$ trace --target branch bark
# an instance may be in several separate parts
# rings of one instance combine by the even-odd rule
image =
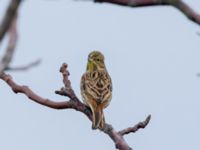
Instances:
[[[69,73],[67,69],[68,65],[64,63],[60,69],[61,74],[62,72],[64,86],[59,90],[55,91],[55,93],[64,96],[69,97],[69,101],[59,102],[53,101],[49,99],[44,98],[38,95],[34,92],[27,86],[21,85],[19,85],[13,81],[12,77],[5,73],[4,73],[0,75],[0,79],[4,81],[12,88],[13,92],[17,93],[21,93],[27,96],[27,97],[35,102],[48,107],[55,109],[73,109],[78,111],[81,112],[87,116],[90,121],[92,121],[92,114],[90,109],[85,104],[81,102],[75,94],[73,89],[72,89],[70,80],[68,79]],[[116,148],[120,150],[132,150],[132,149],[123,138],[124,135],[133,132],[135,132],[142,128],[145,128],[148,124],[150,120],[151,116],[150,115],[142,122],[140,122],[133,127],[128,128],[117,132],[110,124],[106,123],[104,129],[98,129],[102,131],[106,134],[112,139],[115,144]]]
[[[200,15],[195,11],[187,4],[181,0],[93,0],[96,2],[103,3],[103,2],[115,4],[124,6],[133,7],[139,7],[154,6],[158,6],[165,5],[172,6],[176,8],[182,12],[188,19],[199,25],[200,25]]]

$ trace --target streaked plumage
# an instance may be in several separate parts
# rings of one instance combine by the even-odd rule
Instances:
[[[112,95],[112,84],[111,79],[106,69],[104,62],[104,58],[103,54],[98,51],[94,51],[89,54],[88,59],[87,68],[81,79],[81,94],[86,105],[89,106],[92,112],[93,122],[92,126],[94,129],[99,128],[103,128],[105,121],[103,110],[105,108],[109,105]]]

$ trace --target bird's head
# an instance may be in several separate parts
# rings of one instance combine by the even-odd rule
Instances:
[[[104,57],[102,53],[98,51],[93,51],[88,55],[88,59],[87,70],[90,71],[101,70],[105,70]]]

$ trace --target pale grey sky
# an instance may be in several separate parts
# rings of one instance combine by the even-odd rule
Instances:
[[[74,90],[80,98],[80,79],[86,67],[87,56],[90,51],[95,50],[100,50],[105,54],[107,68],[112,78],[114,90],[111,104],[105,111],[107,122],[112,124],[118,130],[131,126],[145,119],[148,114],[152,114],[152,120],[146,129],[138,131],[136,134],[130,134],[124,137],[134,150],[187,150],[189,149],[196,150],[200,149],[200,145],[199,141],[200,137],[200,121],[199,117],[200,111],[200,78],[197,77],[197,73],[200,72],[200,37],[195,33],[200,31],[200,26],[188,21],[184,15],[177,10],[171,7],[158,7],[138,8],[136,9],[107,4],[101,4],[90,2],[81,2],[61,0],[50,1],[46,0],[25,0],[21,6],[18,19],[19,31],[19,40],[15,56],[12,65],[22,65],[31,62],[38,58],[42,59],[41,65],[26,72],[10,72],[16,82],[27,85],[41,96],[57,101],[63,101],[67,99],[53,93],[63,85],[61,75],[58,70],[60,66],[63,62],[67,62],[71,75],[70,77]],[[79,150],[83,149],[92,150],[108,150],[115,149],[113,142],[105,134],[91,130],[91,122],[82,114],[73,110],[55,110],[42,106],[31,101],[22,94],[15,95],[4,82],[0,81],[1,88],[0,97],[0,150]],[[200,0],[186,0],[194,9],[200,13]],[[9,0],[0,0],[0,16],[2,17],[6,5]],[[0,48],[2,53],[5,46],[5,42]]]

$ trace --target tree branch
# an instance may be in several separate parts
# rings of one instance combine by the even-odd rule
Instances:
[[[78,100],[71,86],[71,83],[69,79],[68,78],[68,77],[70,74],[68,70],[67,71],[67,67],[68,67],[66,63],[63,63],[63,64],[60,69],[61,74],[62,72],[63,78],[64,87],[62,87],[59,91],[55,91],[55,93],[61,95],[66,96],[76,101],[78,101]]]
[[[179,9],[182,13],[184,13],[186,17],[195,23],[198,23],[196,24],[200,25],[200,15],[196,12],[188,5],[184,2],[180,0],[179,3],[178,3],[175,5],[174,6]]]
[[[124,135],[131,133],[133,133],[137,131],[141,128],[145,128],[148,124],[151,118],[151,115],[147,116],[148,117],[144,120],[146,121],[140,122],[133,127],[130,127],[126,129],[119,131],[118,133],[123,136]]]
[[[8,66],[5,70],[12,71],[25,71],[40,64],[41,60],[42,59],[39,59],[35,61],[23,66],[12,67]]]
[[[17,29],[16,25],[17,15],[13,18],[12,23],[10,27],[8,33],[9,31],[9,40],[7,48],[3,57],[0,61],[0,74],[7,68],[8,68],[9,65],[11,61],[12,60],[16,45],[18,36],[17,33]]]
[[[56,91],[56,95],[57,94],[71,98],[67,101],[61,102],[56,102],[49,99],[43,98],[32,91],[29,87],[21,85],[19,85],[13,81],[13,79],[9,75],[4,73],[0,75],[0,79],[1,79],[7,83],[12,89],[15,93],[22,93],[35,102],[48,107],[56,109],[73,109],[78,111],[81,112],[87,116],[90,121],[92,121],[92,114],[90,109],[85,104],[81,102],[75,94],[71,86],[71,83],[69,79],[68,80],[69,73],[67,69],[68,66],[65,62],[60,69],[61,74],[62,72],[64,87],[60,90]],[[112,125],[106,123],[103,129],[99,129],[109,136],[113,141],[114,142],[117,149],[122,150],[132,150],[132,149],[126,142],[122,136],[131,132],[135,132],[138,130],[147,126],[150,120],[150,116],[148,116],[145,121],[139,123],[134,126],[135,127],[125,129],[118,132],[112,127]]]
[[[0,77],[3,80],[12,88],[13,92],[17,94],[17,93],[21,93],[25,94],[28,98],[40,104],[51,108],[58,109],[63,109],[68,108],[70,107],[68,102],[55,102],[51,100],[44,98],[43,98],[32,91],[28,86],[20,85],[19,85],[13,81],[11,76],[7,74],[3,73]]]
[[[191,8],[191,7],[181,0],[93,0],[96,2],[103,3],[103,2],[115,4],[124,6],[135,7],[140,7],[153,6],[157,6],[164,5],[173,6],[179,10],[189,19],[195,23],[199,25],[200,25],[200,15]]]
[[[23,0],[11,0],[6,12],[3,19],[1,24],[0,27],[0,40],[1,42],[4,36],[8,30],[9,29],[14,17],[15,17],[21,1]]]

